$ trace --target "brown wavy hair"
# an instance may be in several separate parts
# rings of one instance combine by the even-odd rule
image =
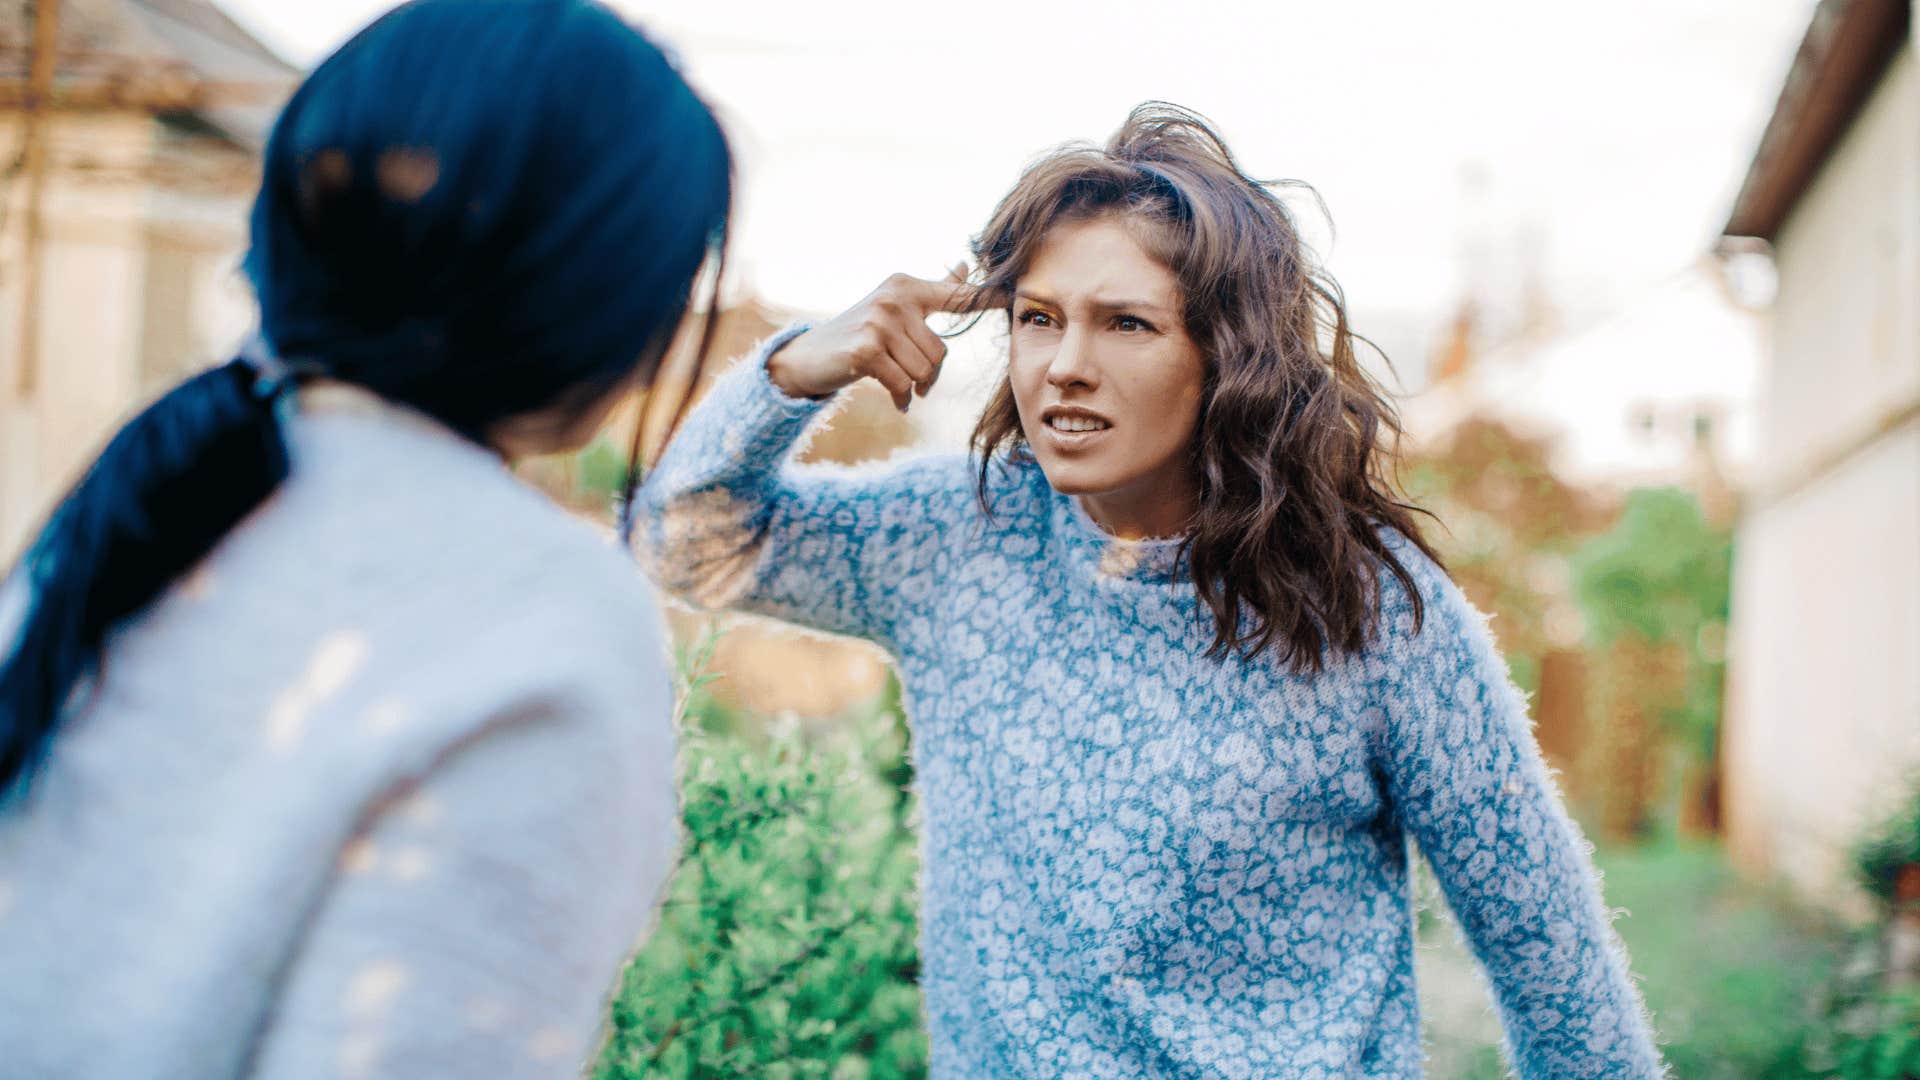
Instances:
[[[1378,623],[1381,568],[1394,573],[1413,601],[1416,629],[1425,615],[1419,589],[1378,533],[1379,526],[1395,527],[1439,565],[1412,514],[1432,514],[1397,497],[1401,422],[1388,397],[1357,361],[1356,342],[1379,349],[1350,329],[1342,291],[1305,246],[1276,188],[1312,189],[1297,182],[1250,179],[1205,118],[1175,105],[1150,101],[1135,108],[1104,147],[1069,143],[1030,165],[973,243],[978,289],[1008,298],[1053,226],[1113,215],[1125,219],[1151,254],[1174,274],[1182,291],[1185,328],[1205,356],[1205,386],[1191,463],[1199,504],[1180,549],[1199,595],[1214,617],[1211,657],[1276,650],[1282,662],[1302,671],[1321,671],[1327,647],[1356,654],[1366,646]],[[979,460],[979,499],[989,515],[989,468],[998,453],[1030,459],[1010,382],[1003,379],[971,435]]]

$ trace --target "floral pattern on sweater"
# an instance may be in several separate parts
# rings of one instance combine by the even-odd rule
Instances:
[[[1591,864],[1591,848],[1567,815],[1482,613],[1404,535],[1381,533],[1419,585],[1426,618],[1416,632],[1411,598],[1393,575],[1382,573],[1381,632],[1365,653],[1332,657],[1320,675],[1295,674],[1270,657],[1207,659],[1211,628],[1171,541],[1123,542],[1105,533],[1029,461],[997,460],[989,477],[990,517],[976,499],[977,462],[961,456],[918,456],[866,468],[794,464],[792,454],[830,402],[788,398],[766,379],[764,360],[778,336],[717,382],[640,491],[640,556],[666,588],[703,606],[732,608],[878,642],[896,656],[906,694],[923,816],[922,964],[936,1078],[1411,1077],[1423,1074],[1407,843],[1419,844],[1491,981],[1509,1060],[1524,1079],[1667,1076]]]

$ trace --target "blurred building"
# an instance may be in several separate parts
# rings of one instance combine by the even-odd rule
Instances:
[[[1545,284],[1544,250],[1524,232],[1516,245],[1472,236],[1463,245],[1465,292],[1430,358],[1428,385],[1401,405],[1410,460],[1442,485],[1423,499],[1448,525],[1438,535],[1455,578],[1475,603],[1494,615],[1503,654],[1523,687],[1530,690],[1535,735],[1574,809],[1599,836],[1625,842],[1644,832],[1670,787],[1678,790],[1678,824],[1693,832],[1715,831],[1720,774],[1712,758],[1697,761],[1672,753],[1658,716],[1620,686],[1625,679],[1640,689],[1684,679],[1672,645],[1599,644],[1590,639],[1571,560],[1581,545],[1609,527],[1632,488],[1673,486],[1691,492],[1713,525],[1730,526],[1754,456],[1755,411],[1766,330],[1751,256],[1703,257],[1617,308],[1570,317],[1557,308]]]
[[[1734,263],[1706,256],[1632,302],[1597,318],[1565,326],[1539,296],[1528,306],[1534,313],[1491,341],[1481,315],[1490,306],[1475,295],[1462,301],[1430,366],[1432,381],[1404,405],[1404,419],[1415,444],[1441,443],[1467,421],[1495,421],[1526,437],[1548,440],[1552,469],[1569,483],[1604,489],[1670,484],[1690,488],[1710,507],[1743,484],[1755,451],[1755,407],[1766,330]]]
[[[248,203],[257,183],[258,149],[298,72],[205,0],[0,0],[0,236],[0,562],[8,561],[117,421],[157,389],[208,361],[238,338],[251,319],[251,298],[236,274]]]
[[[1865,914],[1848,881],[1846,851],[1869,822],[1892,807],[1920,771],[1920,81],[1910,0],[1820,0],[1724,230],[1729,237],[1760,237],[1772,243],[1778,281],[1751,494],[1737,537],[1728,718],[1724,730],[1728,837],[1736,858],[1755,872],[1779,873],[1809,895],[1846,913]]]

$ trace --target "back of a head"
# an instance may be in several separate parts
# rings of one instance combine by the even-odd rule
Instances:
[[[418,408],[469,434],[503,417],[606,390],[643,363],[654,364],[686,305],[689,287],[725,222],[730,188],[729,155],[715,119],[655,46],[600,4],[583,0],[415,0],[373,24],[317,68],[286,107],[268,145],[247,268],[260,299],[263,335],[281,354]]]
[[[279,363],[237,359],[186,380],[124,426],[52,516],[16,569],[29,593],[26,618],[0,665],[0,793],[19,790],[54,732],[63,702],[95,663],[109,630],[148,605],[286,479],[288,463],[276,402],[281,370],[347,381],[423,412],[476,441],[503,419],[586,405],[633,377],[650,379],[687,307],[693,282],[723,243],[731,196],[731,156],[715,118],[655,45],[595,0],[413,0],[372,24],[313,70],[286,106],[267,144],[246,269],[260,300],[260,343]]]

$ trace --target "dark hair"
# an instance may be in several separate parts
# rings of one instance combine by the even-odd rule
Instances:
[[[973,245],[982,290],[1009,296],[1054,225],[1118,214],[1134,225],[1150,252],[1178,278],[1185,324],[1206,362],[1204,396],[1190,464],[1199,504],[1180,551],[1215,626],[1209,657],[1274,649],[1299,670],[1319,671],[1326,647],[1357,653],[1372,636],[1379,613],[1379,569],[1389,568],[1412,595],[1417,628],[1424,612],[1412,578],[1377,530],[1396,528],[1438,563],[1411,514],[1428,512],[1394,497],[1400,422],[1389,400],[1358,363],[1340,289],[1300,240],[1291,212],[1271,189],[1294,182],[1259,182],[1246,175],[1204,118],[1176,106],[1151,101],[1136,108],[1104,147],[1074,144],[1050,153],[1026,170]],[[997,454],[1030,459],[1010,381],[1003,380],[976,426],[971,442],[979,455],[979,498],[990,514],[989,473]]]
[[[260,302],[260,336],[292,371],[345,380],[422,411],[477,442],[500,420],[541,410],[585,407],[631,378],[651,381],[707,262],[723,250],[732,186],[731,156],[718,122],[656,46],[593,0],[415,0],[388,13],[318,65],[285,106],[268,141],[244,267]],[[0,792],[25,786],[76,686],[96,664],[108,632],[151,602],[279,486],[289,469],[273,386],[258,365],[239,358],[183,381],[125,425],[56,509],[15,570],[28,592],[26,620],[0,666]]]

